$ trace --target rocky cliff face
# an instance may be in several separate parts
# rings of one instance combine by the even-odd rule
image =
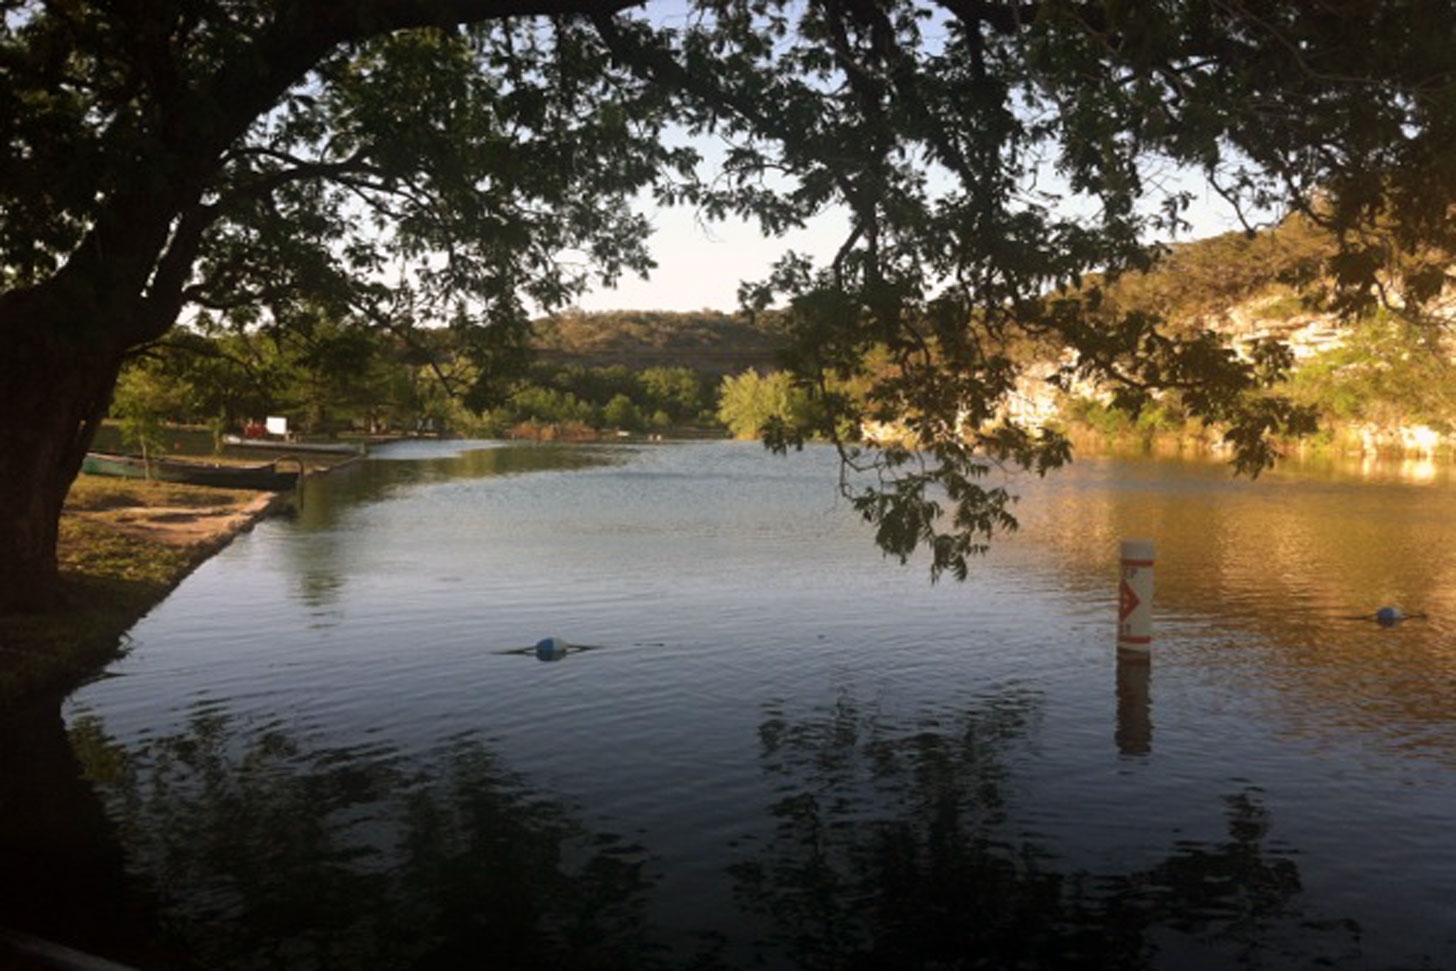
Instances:
[[[1259,296],[1199,319],[1198,325],[1226,335],[1238,346],[1248,346],[1259,340],[1273,338],[1285,342],[1295,355],[1296,367],[1343,345],[1349,332],[1334,315],[1310,311],[1301,305],[1298,298],[1287,293]],[[1400,452],[1415,456],[1430,456],[1440,452],[1456,452],[1456,434],[1427,425],[1369,422],[1360,424],[1348,423],[1332,429],[1338,448],[1364,454]],[[1048,381],[1058,366],[1052,362],[1028,369],[1006,411],[1008,417],[1036,426],[1060,418],[1059,404],[1063,396]],[[1073,390],[1073,395],[1105,401],[1111,396],[1104,390],[1088,384]],[[1437,310],[1445,319],[1456,322],[1456,297]],[[1452,365],[1456,368],[1456,346],[1449,345]]]
[[[1226,334],[1239,343],[1247,345],[1263,339],[1274,338],[1289,344],[1297,361],[1304,361],[1318,354],[1339,347],[1343,341],[1343,332],[1333,317],[1302,310],[1286,313],[1287,298],[1274,297],[1256,300],[1230,308],[1225,314],[1211,323],[1215,330]]]

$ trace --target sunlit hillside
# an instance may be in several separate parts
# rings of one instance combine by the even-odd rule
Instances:
[[[550,363],[581,363],[596,366],[624,365],[635,370],[658,366],[689,367],[698,371],[722,375],[754,368],[774,368],[782,341],[774,329],[774,318],[768,314],[757,319],[708,310],[688,313],[625,310],[612,312],[571,311],[536,321],[534,344],[542,361]]]

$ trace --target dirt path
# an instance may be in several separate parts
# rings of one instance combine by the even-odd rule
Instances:
[[[275,493],[262,493],[245,500],[207,507],[164,505],[115,509],[94,513],[81,512],[76,515],[102,522],[118,532],[134,538],[162,544],[173,548],[211,550],[219,549],[239,533],[248,529],[277,505],[281,498]]]
[[[53,701],[108,665],[122,647],[124,633],[161,600],[196,567],[266,515],[292,501],[291,495],[81,476],[73,486],[60,526],[58,557],[63,587],[63,606],[49,613],[0,616],[0,715],[23,698],[46,695]]]

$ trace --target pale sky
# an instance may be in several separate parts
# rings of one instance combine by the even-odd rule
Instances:
[[[739,308],[737,293],[740,281],[764,279],[774,261],[790,249],[813,255],[820,261],[836,252],[847,224],[842,215],[829,214],[819,218],[809,227],[777,239],[764,239],[755,225],[738,221],[704,224],[692,210],[682,207],[655,210],[650,216],[657,230],[650,244],[659,266],[646,281],[629,274],[620,279],[615,289],[598,288],[577,301],[583,309],[594,311],[627,309],[685,311],[708,309],[731,312]]]
[[[588,311],[625,310],[691,311],[708,309],[732,312],[738,308],[737,291],[741,281],[763,279],[777,258],[790,249],[814,256],[822,265],[842,243],[847,222],[842,214],[825,214],[806,228],[779,239],[765,239],[755,225],[737,221],[704,224],[690,208],[679,207],[648,212],[657,230],[650,244],[658,267],[647,282],[626,274],[615,289],[598,288],[583,296],[577,304]],[[1186,216],[1195,228],[1183,240],[1203,238],[1242,228],[1228,205],[1210,189],[1199,194]]]
[[[737,290],[741,281],[764,279],[775,260],[790,249],[813,256],[823,266],[843,242],[847,221],[843,214],[825,214],[804,229],[776,239],[765,239],[755,225],[737,221],[705,224],[692,209],[680,207],[646,211],[657,230],[650,247],[659,266],[647,281],[626,274],[613,289],[597,287],[576,302],[584,310],[652,310],[689,311],[709,309],[731,312],[738,308]],[[1192,209],[1185,215],[1194,229],[1181,239],[1185,241],[1207,237],[1242,228],[1229,205],[1204,185],[1201,176],[1163,175],[1162,179],[1187,186],[1196,192]],[[644,6],[651,19],[668,23],[686,16],[683,0],[649,0]],[[695,144],[704,160],[699,174],[711,175],[722,156],[721,144],[699,139]],[[1038,174],[1038,184],[1051,188],[1061,181],[1048,169]]]

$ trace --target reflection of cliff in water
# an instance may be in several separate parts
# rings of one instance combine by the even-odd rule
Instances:
[[[1146,535],[1159,541],[1159,600],[1170,607],[1197,610],[1212,603],[1227,608],[1233,619],[1272,624],[1276,632],[1294,629],[1304,610],[1343,613],[1377,607],[1396,592],[1413,599],[1408,608],[1455,604],[1456,552],[1448,541],[1456,528],[1456,491],[1446,487],[1344,480],[1308,480],[1278,469],[1255,481],[1234,477],[1227,466],[1213,462],[1111,461],[1082,460],[1043,483],[1024,481],[1027,502],[1019,511],[1029,538],[1056,551],[1069,569],[1098,572],[1114,557],[1121,538]]]
[[[304,751],[282,731],[266,728],[242,745],[229,718],[214,709],[198,708],[186,731],[127,749],[110,740],[96,718],[81,717],[70,730],[74,748],[117,822],[131,871],[159,900],[161,947],[197,968],[651,967],[645,948],[644,902],[650,885],[641,873],[645,851],[610,834],[587,832],[556,802],[531,796],[480,744],[460,739],[433,773],[407,768],[388,752],[357,749]]]
[[[1012,760],[1025,753],[1041,702],[1032,694],[997,695],[976,707],[897,729],[874,709],[842,694],[833,709],[805,719],[769,709],[760,729],[763,767],[781,794],[771,808],[777,830],[761,852],[731,868],[741,904],[771,919],[775,931],[761,946],[799,968],[1057,967],[1108,968],[1338,965],[1341,960],[1359,961],[1358,928],[1351,921],[1318,919],[1299,908],[1300,875],[1289,854],[1266,845],[1270,822],[1256,788],[1233,793],[1225,799],[1229,838],[1215,845],[1183,841],[1159,865],[1132,873],[1069,873],[1058,870],[1054,848],[1037,843],[1016,805]]]
[[[1253,684],[1280,695],[1281,717],[1316,734],[1333,729],[1380,731],[1411,722],[1447,724],[1456,675],[1456,493],[1450,486],[1340,478],[1306,479],[1281,469],[1253,481],[1233,477],[1227,466],[1209,462],[1092,460],[1023,486],[1022,531],[1008,542],[1012,555],[1035,551],[1037,569],[1046,569],[1053,583],[1089,603],[1111,601],[1120,539],[1149,536],[1158,543],[1155,637],[1199,633],[1198,640],[1179,640],[1184,658],[1206,660],[1206,673],[1240,690]],[[1374,625],[1373,611],[1385,603],[1431,614],[1388,631]]]

